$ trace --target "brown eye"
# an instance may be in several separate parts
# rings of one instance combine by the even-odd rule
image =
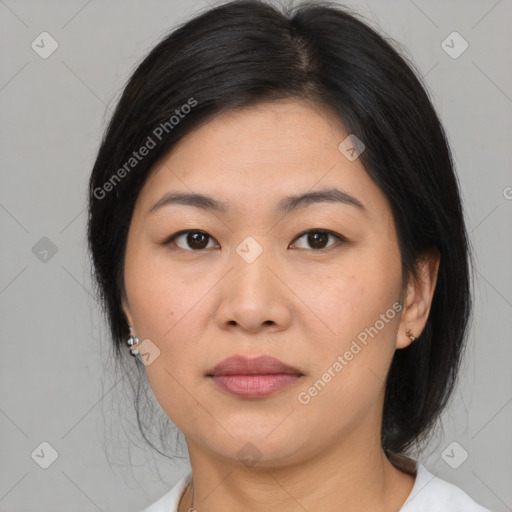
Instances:
[[[181,249],[189,251],[202,251],[202,250],[217,247],[209,243],[214,240],[210,235],[205,232],[197,230],[186,230],[173,235],[166,240],[162,245],[169,245],[173,244]],[[318,251],[330,248],[337,243],[344,243],[348,242],[346,238],[336,233],[329,230],[310,230],[298,236],[296,240],[305,239],[307,247],[298,247],[301,249],[312,249]],[[334,240],[330,243],[328,242]]]
[[[347,240],[345,238],[338,234],[328,230],[310,230],[298,236],[296,240],[305,239],[308,246],[310,247],[298,247],[300,248],[320,250],[326,249],[334,245],[335,245],[336,241],[340,242],[344,242]],[[336,240],[328,246],[329,238]]]
[[[166,245],[173,243],[181,249],[188,250],[199,251],[208,248],[212,248],[208,245],[211,240],[213,240],[211,236],[204,232],[200,231],[190,230],[178,233],[172,236],[165,244]]]
[[[321,248],[325,248],[326,244],[327,244],[329,239],[329,235],[325,233],[317,232],[312,232],[314,233],[309,233],[307,236],[307,240],[311,247],[316,249]]]

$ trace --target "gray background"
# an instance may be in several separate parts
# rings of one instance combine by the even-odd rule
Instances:
[[[84,233],[85,227],[86,184],[104,128],[124,84],[137,63],[168,30],[207,4],[202,1],[27,1],[0,0],[2,66],[0,71],[1,155],[0,219],[2,228],[0,292],[2,351],[0,359],[0,511],[135,511],[162,495],[187,468],[182,464],[171,464],[153,455],[136,434],[130,400],[123,397],[123,384],[110,367],[107,334],[91,291]],[[433,473],[462,487],[476,500],[496,511],[512,510],[512,375],[510,371],[512,316],[512,181],[510,151],[512,128],[511,32],[512,6],[511,0],[449,1],[373,0],[349,4],[405,47],[426,81],[448,133],[458,169],[472,243],[476,252],[475,313],[463,374],[450,409],[443,416],[441,430],[420,459]],[[470,44],[459,58],[452,58],[440,44],[455,30]],[[58,49],[44,60],[30,45],[45,30],[58,42]],[[441,456],[452,442],[459,443],[449,448],[452,464],[468,453],[468,458],[455,470]],[[51,460],[51,449],[37,447],[46,440],[59,454],[48,470],[38,465]],[[461,40],[445,43],[460,49]],[[125,425],[120,428],[119,409]]]

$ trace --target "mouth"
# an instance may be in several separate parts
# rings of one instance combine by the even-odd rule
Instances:
[[[299,370],[286,364],[275,358],[268,356],[262,356],[254,358],[250,358],[243,356],[233,356],[222,361],[206,374],[215,384],[225,391],[240,398],[261,398],[266,397],[288,388],[305,375]]]

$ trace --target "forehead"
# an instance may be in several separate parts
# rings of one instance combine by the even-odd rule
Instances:
[[[306,101],[293,99],[269,103],[223,112],[187,135],[164,157],[156,164],[139,197],[140,201],[146,210],[152,207],[165,192],[174,191],[206,194],[228,203],[232,209],[241,211],[253,208],[269,208],[271,202],[273,206],[283,197],[332,187],[341,188],[352,196],[356,197],[370,210],[377,210],[377,216],[388,210],[387,200],[368,175],[360,159],[349,160],[339,147],[348,135],[334,115],[321,107]]]

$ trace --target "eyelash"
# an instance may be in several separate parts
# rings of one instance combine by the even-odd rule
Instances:
[[[332,236],[338,242],[326,247],[318,249],[309,249],[315,252],[327,251],[340,244],[346,244],[350,242],[347,239],[341,235],[333,231],[324,229],[311,229],[301,233],[293,239],[296,240],[301,238],[306,235],[313,233],[319,233]],[[171,245],[175,240],[177,238],[182,235],[186,235],[192,233],[197,233],[205,235],[212,241],[213,237],[204,231],[191,229],[192,230],[183,230],[176,233],[167,238],[161,245],[166,246]],[[204,252],[207,248],[199,249],[184,249],[178,246],[178,249],[188,252]],[[298,249],[301,250],[308,250],[306,249]]]

